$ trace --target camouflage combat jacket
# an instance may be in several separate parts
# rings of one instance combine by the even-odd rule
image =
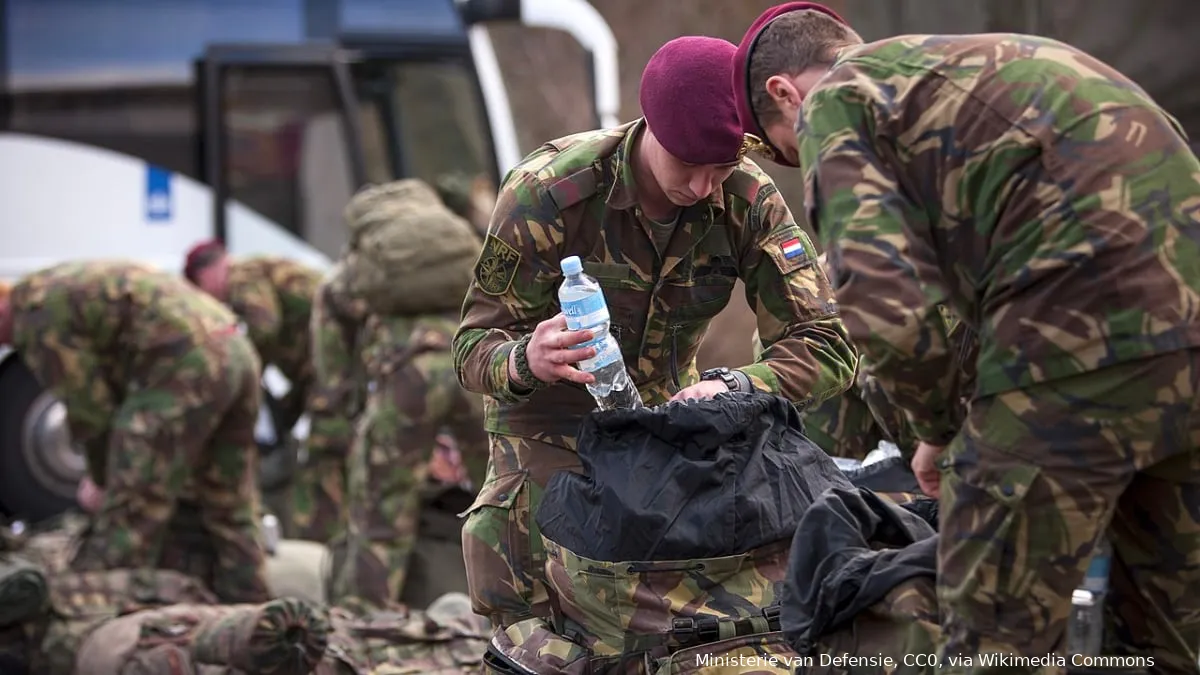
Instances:
[[[88,450],[92,472],[102,471],[103,462],[93,461],[102,456],[111,420],[130,383],[166,369],[209,341],[236,332],[236,317],[218,301],[191,286],[180,277],[130,262],[91,261],[63,263],[28,275],[14,286],[11,296],[14,323],[13,345],[37,379],[66,405],[70,437]]]
[[[583,386],[560,382],[526,396],[509,385],[507,361],[519,338],[559,312],[560,259],[580,255],[586,272],[603,286],[615,335],[632,378],[647,405],[659,404],[700,379],[694,358],[709,323],[726,305],[739,277],[745,284],[748,302],[755,312],[765,350],[758,361],[741,368],[756,389],[779,394],[804,407],[841,393],[850,383],[857,356],[845,334],[832,293],[811,240],[797,224],[772,180],[747,158],[709,198],[684,209],[662,256],[655,247],[649,221],[640,210],[631,159],[642,119],[613,129],[581,133],[547,142],[507,175],[466,300],[454,350],[459,379],[467,389],[487,395],[487,429],[494,433],[522,435],[551,434],[573,437],[582,418],[595,404]]]
[[[798,129],[809,216],[836,271],[833,283],[846,326],[868,370],[909,419],[919,438],[941,445],[953,437],[954,353],[936,306],[945,303],[977,333],[979,344],[976,396],[983,397],[1200,344],[1200,251],[1188,242],[1200,241],[1200,167],[1177,122],[1135,84],[1105,64],[1063,43],[1031,35],[899,36],[845,49],[807,97]]]

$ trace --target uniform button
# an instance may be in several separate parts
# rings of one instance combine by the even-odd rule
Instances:
[[[505,501],[508,497],[507,493],[500,493],[502,494],[498,495],[498,499],[501,501]]]
[[[1012,485],[1003,485],[1002,491],[1005,496],[1013,496],[1015,491]]]

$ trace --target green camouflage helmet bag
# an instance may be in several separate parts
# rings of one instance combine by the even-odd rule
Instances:
[[[447,208],[433,188],[419,179],[406,179],[363,189],[354,196],[345,209],[344,218],[349,231],[349,244],[343,263],[350,294],[366,302],[372,312],[391,315],[421,314],[459,309],[471,279],[473,268],[483,245],[470,224]]]

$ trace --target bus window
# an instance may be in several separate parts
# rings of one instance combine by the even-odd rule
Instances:
[[[352,176],[346,151],[345,132],[331,71],[322,67],[268,68],[248,66],[228,68],[223,79],[223,114],[227,131],[225,172],[228,177],[229,197],[299,237],[332,258],[337,258],[345,241],[345,230],[341,222],[342,210],[352,194]]]
[[[364,124],[364,136],[377,135],[390,151],[386,156],[366,141],[367,171],[371,180],[378,181],[377,176],[387,173],[393,176],[421,178],[461,203],[451,205],[482,228],[491,210],[487,203],[495,194],[494,161],[481,98],[469,67],[462,60],[440,61],[370,61],[354,65],[358,96],[364,107],[363,118],[378,118],[378,124]]]
[[[155,87],[88,89],[71,89],[19,91],[6,94],[9,116],[6,130],[74,142],[114,151],[198,179],[195,142],[196,120],[193,90],[189,87],[163,86]]]

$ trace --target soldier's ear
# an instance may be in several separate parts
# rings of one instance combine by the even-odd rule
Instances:
[[[766,80],[764,86],[778,109],[786,115],[792,111],[798,110],[802,102],[803,96],[791,79],[783,75],[773,75]]]

